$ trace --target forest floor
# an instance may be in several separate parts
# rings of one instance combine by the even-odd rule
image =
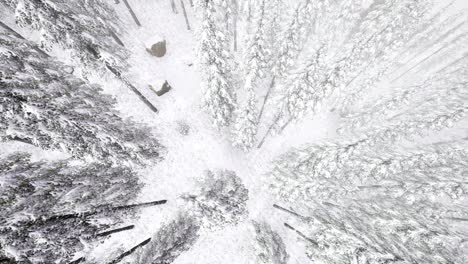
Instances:
[[[235,171],[249,190],[249,219],[266,220],[278,229],[282,229],[283,219],[274,215],[279,213],[272,208],[273,201],[262,187],[263,179],[271,159],[279,153],[286,150],[281,140],[274,140],[275,144],[267,144],[261,149],[247,154],[231,146],[226,131],[216,131],[200,106],[200,79],[196,64],[196,43],[194,31],[187,30],[185,22],[180,6],[178,15],[171,12],[170,1],[148,1],[132,5],[142,26],[138,28],[123,4],[116,5],[116,9],[123,22],[126,35],[120,37],[131,54],[129,61],[130,67],[126,76],[160,111],[156,114],[149,110],[130,90],[117,80],[105,79],[97,75],[89,80],[102,84],[105,92],[117,97],[118,103],[117,108],[124,116],[146,124],[151,128],[167,149],[164,159],[158,163],[141,170],[140,174],[145,185],[139,197],[140,202],[164,199],[169,199],[166,205],[141,210],[134,230],[114,235],[94,250],[93,255],[96,259],[107,260],[109,250],[121,247],[128,249],[151,236],[161,227],[162,223],[170,221],[179,210],[183,210],[178,201],[179,195],[192,191],[198,178],[207,170],[226,169]],[[252,238],[248,220],[239,225],[214,232],[203,234],[193,248],[178,258],[175,263],[234,264],[251,263],[253,259]],[[159,36],[167,40],[167,54],[161,58],[151,56],[146,50],[147,43]],[[174,89],[159,98],[147,85],[151,85],[158,89],[165,79]],[[193,8],[187,4],[187,13],[191,23],[197,23]],[[187,124],[190,128],[188,135],[184,135],[179,132],[179,124]],[[292,256],[302,256],[305,254],[295,254],[300,248],[295,247],[288,249]],[[285,240],[296,238],[291,234],[285,236]],[[291,263],[304,263],[305,260],[297,260]],[[297,243],[285,243],[290,246]],[[313,136],[303,132],[308,137]],[[288,141],[288,148],[292,145]]]

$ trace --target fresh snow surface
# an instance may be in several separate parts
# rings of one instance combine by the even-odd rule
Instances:
[[[116,6],[119,16],[124,22],[126,35],[120,37],[131,54],[129,61],[131,68],[126,76],[160,111],[156,114],[152,112],[126,87],[116,80],[112,79],[103,81],[101,75],[90,80],[102,84],[105,91],[118,99],[118,109],[124,117],[129,117],[154,128],[154,132],[168,150],[162,162],[141,171],[142,181],[146,184],[138,199],[142,202],[163,199],[168,199],[168,204],[141,210],[134,230],[113,235],[92,252],[95,259],[108,259],[108,249],[115,249],[121,247],[128,249],[156,233],[163,223],[171,221],[180,208],[177,199],[181,194],[192,191],[197,179],[208,169],[227,169],[235,171],[249,189],[249,218],[257,220],[266,219],[284,239],[286,245],[293,245],[288,250],[291,256],[291,263],[304,263],[308,261],[297,243],[290,243],[298,237],[281,227],[287,217],[280,215],[272,206],[273,200],[263,188],[262,175],[266,173],[271,160],[279,153],[286,151],[285,140],[271,140],[260,151],[254,150],[247,154],[232,147],[224,132],[214,129],[207,115],[200,107],[200,78],[196,66],[196,43],[194,31],[187,31],[182,13],[176,14],[172,13],[169,1],[135,1],[131,5],[143,26],[137,27],[123,4]],[[222,263],[231,264],[254,263],[252,233],[249,229],[250,220],[243,223],[214,232],[204,233],[193,247],[176,259],[175,264],[217,264]],[[294,141],[288,140],[288,146],[325,137],[334,132],[333,124],[323,124],[327,117],[322,117],[313,122],[321,122],[320,128],[312,133],[306,129],[286,132],[282,139],[294,134]],[[167,53],[163,58],[151,57],[144,48],[161,39],[167,39]],[[160,88],[165,79],[174,89],[159,98],[148,86]],[[178,122],[185,122],[191,127],[187,137],[177,132]],[[194,15],[194,9],[187,4],[187,11],[192,27],[196,28],[197,19]]]

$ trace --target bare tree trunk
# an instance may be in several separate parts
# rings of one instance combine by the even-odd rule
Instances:
[[[303,216],[296,212],[278,205],[277,204],[273,204],[273,207],[287,213],[297,217],[307,222],[311,221],[312,220],[308,217]]]
[[[258,120],[260,121],[262,117],[267,100],[268,100],[271,93],[273,86],[274,88],[275,82],[275,77],[274,75],[272,79],[266,95],[263,102],[259,115]]]
[[[237,50],[237,24],[239,9],[238,0],[233,0],[234,9],[233,16],[233,48],[236,53]]]
[[[257,148],[261,148],[265,141],[268,136],[269,136],[272,129],[278,120],[279,120],[280,116],[278,114],[277,116],[274,120],[265,134],[261,141],[257,147]],[[280,133],[284,132],[283,131],[292,120],[292,118],[290,118],[281,128],[279,132]]]
[[[158,111],[158,109],[147,99],[144,96],[141,92],[126,79],[122,76],[121,72],[119,71],[115,68],[110,65],[106,61],[106,66],[108,70],[112,73],[120,80],[125,83],[127,87],[135,93],[143,103],[149,107],[153,112],[157,113]]]
[[[133,229],[134,227],[134,225],[129,225],[124,227],[118,228],[111,230],[102,232],[95,235],[93,236],[96,237],[102,237],[110,235],[116,233]]]
[[[189,22],[186,11],[185,6],[183,0],[180,0],[181,5],[185,19],[188,31],[189,30],[191,30]]]
[[[118,44],[123,47],[125,47],[123,43],[113,30],[110,28],[109,27],[109,31],[112,37],[116,42]]]
[[[119,70],[112,66],[110,64],[108,61],[104,61],[106,68],[128,87],[131,90],[138,96],[140,100],[148,106],[153,112],[157,113],[158,111],[156,107],[150,102],[139,92],[137,88],[130,83],[122,74]],[[100,59],[101,57],[98,51],[94,48],[87,44],[86,48],[90,54],[92,54],[96,59]]]
[[[129,250],[125,252],[118,257],[112,261],[107,264],[115,264],[120,262],[125,257],[130,255],[139,248],[147,244],[151,241],[151,238],[149,238],[145,240]]]
[[[26,40],[23,36],[11,28],[7,25],[0,21],[0,26],[2,27],[11,33],[16,37],[23,40]],[[50,55],[49,55],[38,47],[34,45],[33,48],[35,50],[42,55],[46,57],[50,57]]]
[[[86,260],[85,259],[84,257],[81,257],[69,263],[70,264],[77,264],[82,262]]]
[[[392,83],[399,79],[415,68],[419,66],[437,54],[441,51],[445,49],[456,40],[459,40],[468,35],[468,33],[464,33],[454,38],[456,39],[452,40],[452,43],[448,43],[430,54],[423,59],[418,62],[410,68],[401,74],[397,77],[390,81]]]
[[[284,226],[291,230],[295,231],[296,233],[304,239],[312,244],[316,247],[318,247],[319,246],[317,241],[314,240],[310,238],[305,235],[300,231],[296,229],[290,225],[286,223],[284,223]]]
[[[194,5],[193,4],[193,0],[189,0],[190,6],[193,7]]]
[[[174,0],[170,0],[172,11],[176,14],[178,14],[178,11],[175,3]]]
[[[164,204],[168,201],[166,200],[158,200],[160,201],[155,201],[151,202],[135,204],[118,206],[104,205],[95,210],[78,213],[74,213],[61,215],[54,215],[46,219],[42,220],[38,220],[36,221],[43,222],[49,222],[60,221],[75,218],[84,218],[102,213],[106,211],[122,211],[137,208],[143,207],[147,207]]]
[[[138,26],[142,26],[141,25],[136,15],[129,4],[127,0],[122,0],[126,6],[129,11],[135,22]]]
[[[271,125],[269,127],[262,139],[258,145],[257,148],[261,148],[264,143],[266,139],[269,135],[275,124],[279,119],[279,114],[273,121]]]
[[[252,5],[250,0],[248,0],[247,7],[248,9],[247,22],[250,22],[248,23],[249,25],[251,20],[252,14]]]

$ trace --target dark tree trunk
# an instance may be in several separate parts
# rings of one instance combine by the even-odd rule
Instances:
[[[151,241],[151,238],[149,238],[145,240],[129,250],[125,252],[118,257],[112,261],[107,264],[115,264],[120,262],[125,257],[130,255],[139,248],[145,245]]]
[[[144,203],[135,204],[118,206],[106,205],[101,206],[96,209],[92,211],[87,211],[79,213],[73,213],[61,215],[55,215],[50,217],[43,220],[35,220],[41,222],[52,222],[65,220],[75,218],[84,218],[102,213],[108,211],[112,212],[115,211],[123,211],[136,208],[147,207],[165,204],[168,200],[158,200],[160,201],[155,201]],[[34,224],[34,221],[31,223]]]
[[[142,26],[141,25],[136,15],[129,4],[127,0],[122,0],[126,6],[129,11],[135,22],[138,26]]]
[[[178,11],[175,3],[174,0],[170,0],[172,11],[176,14],[178,14]]]
[[[185,6],[183,0],[180,0],[181,5],[182,9],[185,19],[188,31],[189,30],[191,30],[189,22],[186,11]]]
[[[102,237],[117,233],[124,231],[130,230],[134,228],[134,225],[129,225],[124,227],[118,228],[111,230],[106,231],[96,234],[95,237]]]
[[[121,40],[112,29],[109,28],[109,31],[112,37],[116,42],[118,44],[123,47],[125,47],[122,41]]]
[[[265,96],[261,109],[259,115],[258,120],[260,121],[262,117],[267,100],[268,100],[271,93],[273,86],[274,88],[275,82],[275,77],[274,75],[272,79],[266,95]]]
[[[286,223],[284,223],[284,226],[291,230],[295,231],[298,235],[315,246],[316,247],[318,247],[319,246],[317,241],[314,240],[310,238],[305,235],[300,231],[296,229],[290,225]]]
[[[139,98],[142,102],[148,106],[153,112],[157,113],[159,111],[158,110],[149,100],[145,98],[143,94],[141,94],[135,86],[134,86],[127,80],[123,77],[120,71],[110,65],[106,62],[106,68],[111,72],[119,79],[126,84],[126,86],[132,90]]]

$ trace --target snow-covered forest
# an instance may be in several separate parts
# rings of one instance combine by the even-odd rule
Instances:
[[[0,263],[13,264],[98,264],[299,264],[312,263],[361,264],[468,263],[468,2],[462,0],[43,0],[0,0]]]

